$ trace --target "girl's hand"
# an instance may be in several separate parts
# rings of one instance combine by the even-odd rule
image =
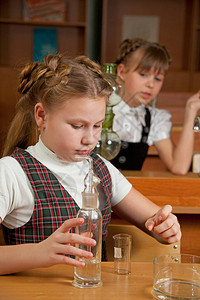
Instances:
[[[45,240],[37,244],[37,256],[38,261],[36,264],[40,267],[46,267],[57,264],[68,264],[79,267],[83,267],[85,264],[82,262],[65,255],[71,255],[83,257],[88,259],[92,258],[93,254],[91,252],[80,249],[74,246],[77,244],[83,244],[87,246],[95,246],[96,244],[95,240],[91,238],[73,233],[69,232],[71,228],[80,225],[85,221],[81,218],[74,218],[65,221],[54,233]]]
[[[186,105],[186,111],[191,112],[191,110],[194,114],[195,117],[198,111],[200,111],[200,89],[199,91],[188,99]]]
[[[181,232],[179,223],[176,216],[171,213],[173,208],[169,205],[165,205],[165,206],[158,210],[158,211],[154,216],[150,218],[146,221],[145,226],[149,231],[151,231],[157,235],[164,241],[168,243],[174,243],[180,240],[181,238]]]

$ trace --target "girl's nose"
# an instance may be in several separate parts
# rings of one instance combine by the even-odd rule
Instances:
[[[97,133],[95,134],[96,133],[91,130],[87,130],[82,138],[82,144],[87,145],[92,145],[98,141],[99,136],[97,136]]]
[[[154,86],[154,78],[149,77],[147,81],[147,86],[151,88],[155,87]]]

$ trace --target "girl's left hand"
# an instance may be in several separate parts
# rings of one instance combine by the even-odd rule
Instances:
[[[179,223],[176,216],[170,212],[172,212],[172,207],[169,205],[165,205],[165,206],[158,210],[158,212],[152,217],[148,219],[145,223],[145,227],[150,231],[157,235],[164,241],[168,243],[174,243],[180,240],[181,238],[181,232]]]
[[[186,113],[187,111],[191,113],[191,110],[195,115],[199,112],[197,111],[200,111],[200,89],[198,92],[189,98],[186,104]]]

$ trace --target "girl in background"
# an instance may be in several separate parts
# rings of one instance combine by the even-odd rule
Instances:
[[[122,142],[121,150],[117,157],[110,161],[118,168],[124,170],[140,170],[146,157],[149,146],[155,145],[161,160],[172,173],[183,175],[187,173],[190,167],[193,153],[194,135],[193,126],[195,118],[200,107],[200,91],[188,99],[185,110],[185,115],[182,133],[176,146],[171,139],[171,130],[172,124],[170,120],[171,116],[166,110],[157,109],[151,106],[154,98],[157,97],[161,89],[170,64],[170,57],[166,48],[156,43],[149,42],[142,39],[137,38],[135,39],[127,39],[122,42],[119,49],[119,54],[116,61],[118,65],[118,75],[124,83],[125,93],[123,99],[118,105],[113,108],[115,115],[113,125],[113,130],[117,132]]]
[[[171,213],[172,209],[169,205],[160,208],[134,189],[122,174],[109,162],[92,152],[100,136],[102,124],[105,118],[106,101],[113,90],[104,78],[99,66],[86,57],[81,57],[71,60],[58,55],[48,55],[42,63],[29,63],[23,70],[20,78],[19,91],[22,95],[17,106],[17,110],[9,131],[4,151],[4,156],[0,161],[0,222],[3,228],[6,246],[0,246],[0,274],[4,274],[22,271],[30,268],[47,267],[56,264],[70,264],[81,268],[85,264],[72,256],[91,258],[93,253],[74,247],[75,243],[94,246],[96,242],[91,238],[75,234],[74,227],[80,224],[85,220],[75,217],[82,203],[81,193],[84,189],[84,179],[89,170],[89,165],[84,156],[92,155],[94,170],[100,179],[98,205],[103,215],[102,234],[103,245],[106,238],[108,225],[111,217],[111,209],[122,217],[126,219],[164,243],[173,243],[181,239],[180,227],[176,217]]]

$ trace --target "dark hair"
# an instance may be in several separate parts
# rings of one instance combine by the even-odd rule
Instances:
[[[160,73],[162,70],[165,73],[167,73],[171,60],[169,53],[165,46],[161,46],[160,44],[146,41],[146,40],[139,38],[133,39],[125,39],[120,45],[119,49],[119,53],[116,60],[116,64],[120,64],[120,63],[124,64],[128,69],[136,58],[136,54],[138,55],[137,58],[138,63],[135,70],[150,70],[153,66],[156,72]]]

